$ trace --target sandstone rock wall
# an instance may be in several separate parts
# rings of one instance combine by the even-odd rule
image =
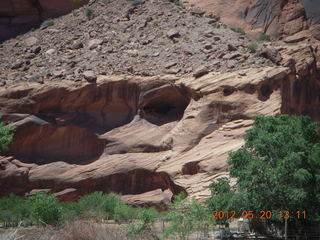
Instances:
[[[282,113],[310,115],[314,120],[320,120],[319,111],[319,74],[313,48],[307,45],[303,47],[278,48],[284,66],[274,66],[259,68],[251,68],[225,73],[210,73],[196,79],[190,76],[179,78],[171,76],[144,77],[130,76],[99,76],[96,83],[73,83],[67,82],[42,84],[34,83],[4,87],[0,92],[0,112],[3,116],[2,120],[12,121],[17,128],[15,138],[8,155],[0,157],[0,179],[1,197],[12,192],[22,195],[30,194],[41,191],[50,191],[64,201],[76,200],[81,195],[96,191],[121,193],[124,199],[132,204],[165,208],[173,195],[183,191],[193,198],[204,199],[210,195],[208,187],[213,180],[226,175],[228,153],[242,146],[244,132],[252,126],[252,117],[259,115],[274,115]]]
[[[67,13],[74,9],[84,5],[90,0],[84,0],[80,2],[73,2],[69,0],[57,0],[53,1],[49,0],[2,0],[0,3],[0,42],[4,40],[15,36],[18,34],[23,33],[38,25],[45,20],[49,18],[53,18]]]
[[[241,0],[232,1],[228,0],[226,1],[216,0],[212,1],[206,0],[184,0],[186,6],[190,7],[203,9],[205,11],[210,12],[221,17],[222,21],[232,26],[243,28],[246,32],[259,34],[264,33],[270,35],[275,39],[291,35],[304,30],[309,29],[312,25],[319,24],[320,14],[319,2],[310,0],[251,0],[247,1]]]

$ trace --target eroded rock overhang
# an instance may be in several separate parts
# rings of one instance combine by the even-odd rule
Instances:
[[[147,205],[162,205],[170,200],[172,195],[184,191],[193,197],[203,199],[210,195],[208,187],[213,179],[226,175],[228,153],[238,149],[243,143],[243,135],[251,126],[253,117],[259,115],[276,115],[281,113],[310,115],[314,121],[319,121],[320,94],[319,77],[316,60],[312,56],[312,48],[307,46],[298,51],[292,47],[282,51],[285,67],[273,66],[262,68],[250,68],[228,73],[210,73],[200,78],[163,76],[151,77],[123,76],[99,76],[97,83],[74,83],[64,82],[43,84],[29,83],[0,90],[0,111],[3,116],[2,120],[11,121],[16,127],[16,134],[9,154],[0,158],[0,186],[2,196],[12,192],[23,195],[41,191],[50,191],[63,200],[75,200],[81,195],[96,191],[121,193],[128,202],[143,203]],[[294,56],[303,54],[304,58]],[[286,53],[292,57],[286,58]],[[152,199],[158,199],[156,204]]]

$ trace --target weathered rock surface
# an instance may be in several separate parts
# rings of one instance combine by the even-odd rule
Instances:
[[[169,74],[180,76],[191,72],[204,65],[208,67],[207,71],[218,71],[223,72],[230,71],[231,64],[234,70],[249,66],[269,66],[271,62],[261,57],[256,56],[248,51],[247,47],[250,43],[250,39],[237,33],[224,26],[219,22],[211,23],[211,18],[196,16],[190,11],[167,0],[152,1],[148,0],[133,8],[131,0],[120,0],[116,1],[107,1],[104,5],[103,1],[95,1],[91,5],[76,9],[69,14],[53,20],[55,24],[44,29],[37,29],[0,44],[0,78],[8,84],[16,83],[20,81],[37,81],[65,79],[72,81],[82,81],[84,73],[88,71],[93,71],[95,75],[104,74],[112,75],[117,74],[126,74],[146,76]],[[237,47],[237,57],[232,64],[228,63],[229,59],[219,58],[220,55],[232,52]],[[85,12],[89,7],[93,13],[93,17],[88,19]],[[211,38],[207,38],[208,30],[210,30]],[[95,81],[94,77],[89,77],[89,81]],[[168,63],[175,62],[175,64],[168,67]],[[20,63],[16,64],[18,58]]]
[[[91,5],[95,14],[89,20],[83,13],[84,8],[76,10],[71,14],[57,19],[54,26],[32,32],[0,44],[0,114],[3,121],[8,121],[17,128],[8,154],[0,156],[0,197],[12,193],[27,195],[39,192],[51,192],[64,201],[73,201],[82,195],[97,191],[120,193],[126,202],[134,205],[166,207],[174,194],[184,191],[191,197],[203,200],[210,195],[208,187],[213,180],[226,175],[228,154],[242,146],[244,132],[251,127],[253,117],[259,115],[274,115],[282,113],[309,115],[313,120],[320,121],[320,82],[320,60],[317,48],[311,45],[294,44],[301,36],[300,31],[286,41],[292,44],[270,43],[261,43],[256,54],[248,52],[249,39],[229,29],[213,17],[206,18],[203,11],[188,11],[167,1],[148,1],[134,8],[124,0],[110,2],[106,5],[99,1]],[[289,18],[294,20],[302,13],[298,12]],[[175,74],[162,75],[164,71]],[[167,35],[171,28],[173,35]]]
[[[292,35],[298,32],[308,29],[313,25],[320,23],[320,13],[319,2],[310,0],[235,0],[182,0],[187,7],[198,8],[221,17],[222,22],[243,29],[247,32],[256,33],[265,33],[275,38],[280,38],[286,36]]]
[[[9,87],[3,87],[0,91],[0,111],[4,120],[13,122],[18,128],[9,155],[0,158],[0,180],[1,196],[14,192],[21,195],[48,189],[64,201],[74,200],[81,195],[96,191],[121,193],[126,201],[134,205],[155,206],[164,208],[173,195],[185,190],[191,197],[203,199],[209,195],[208,187],[213,179],[226,175],[228,153],[237,149],[243,144],[243,135],[252,123],[252,117],[259,115],[275,115],[281,113],[304,114],[310,115],[314,120],[320,120],[319,110],[319,77],[312,48],[308,45],[301,49],[292,45],[292,49],[279,49],[283,63],[288,67],[278,66],[259,68],[250,68],[227,73],[209,73],[196,79],[192,76],[179,78],[170,76],[140,77],[134,76],[113,76],[99,75],[96,84],[83,82],[73,83],[69,81],[55,82],[44,85],[36,83],[27,83]]]

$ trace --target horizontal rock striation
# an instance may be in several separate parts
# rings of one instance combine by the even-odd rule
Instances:
[[[250,68],[227,73],[209,73],[197,79],[191,76],[179,78],[171,76],[143,77],[133,76],[98,76],[96,83],[73,83],[66,81],[48,84],[28,83],[3,88],[0,92],[2,120],[9,121],[17,127],[15,137],[10,149],[10,153],[0,158],[0,179],[1,197],[13,192],[21,195],[25,195],[40,191],[50,191],[64,201],[72,201],[85,194],[96,191],[115,192],[123,195],[123,199],[134,205],[165,207],[173,195],[183,191],[194,198],[205,199],[210,193],[208,187],[212,180],[226,175],[228,153],[237,149],[243,144],[243,135],[251,126],[253,117],[259,115],[275,115],[281,113],[306,114],[319,122],[319,75],[313,47],[307,46],[301,47],[293,46],[289,48],[278,48],[283,66],[272,66],[264,68]]]

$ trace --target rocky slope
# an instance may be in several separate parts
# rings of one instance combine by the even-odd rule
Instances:
[[[213,18],[196,15],[168,1],[149,1],[134,7],[131,0],[122,0],[120,1],[111,1],[105,4],[100,1],[95,1],[91,6],[75,10],[70,14],[55,20],[54,26],[37,30],[7,41],[0,46],[0,77],[2,84],[23,81],[35,81],[67,79],[73,81],[82,80],[84,71],[93,71],[95,75],[104,74],[125,74],[142,75],[175,74],[182,75],[193,71],[202,66],[207,66],[210,71],[227,71],[248,66],[264,66],[270,64],[266,59],[255,56],[247,50],[250,40],[246,37],[234,32]],[[88,18],[88,10],[91,14]]]
[[[226,175],[228,153],[237,149],[243,144],[243,135],[251,125],[253,116],[285,113],[310,115],[313,120],[320,121],[320,92],[319,73],[320,65],[317,58],[317,49],[307,44],[294,45],[269,43],[262,43],[257,53],[249,53],[246,46],[251,41],[211,18],[164,1],[149,1],[133,7],[128,0],[110,2],[107,6],[98,1],[91,6],[95,16],[89,19],[83,13],[84,9],[75,10],[72,14],[57,19],[53,27],[38,30],[8,41],[0,45],[3,51],[0,66],[3,85],[0,90],[0,112],[3,121],[10,121],[17,129],[9,154],[0,157],[0,196],[13,192],[23,195],[39,192],[52,192],[62,200],[69,201],[94,191],[115,192],[122,194],[124,200],[134,205],[165,207],[174,195],[184,190],[191,197],[203,200],[210,195],[208,186],[214,179]],[[159,36],[145,43],[149,36]],[[100,25],[102,19],[109,23]],[[120,17],[111,19],[114,13]],[[30,46],[22,46],[24,41]]]

